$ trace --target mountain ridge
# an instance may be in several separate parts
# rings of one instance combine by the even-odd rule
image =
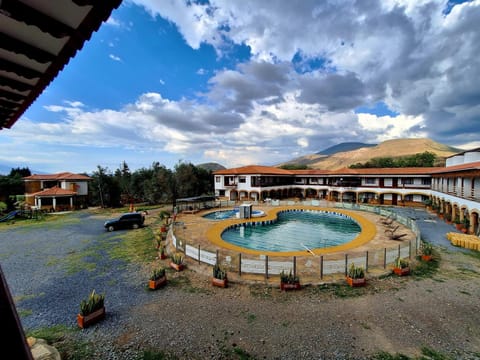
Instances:
[[[311,154],[296,158],[280,164],[276,166],[293,165],[305,165],[312,169],[335,170],[341,169],[357,163],[364,163],[374,158],[385,157],[392,157],[392,158],[412,155],[428,151],[433,153],[437,156],[439,161],[436,165],[440,166],[444,164],[445,158],[465,150],[463,150],[439,143],[427,138],[407,138],[401,139],[388,140],[373,146],[360,147],[354,150],[337,152],[327,155],[317,153]],[[341,148],[342,143],[326,149]]]

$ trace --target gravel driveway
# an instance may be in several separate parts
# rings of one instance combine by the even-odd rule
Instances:
[[[106,293],[107,317],[103,322],[86,329],[73,332],[77,341],[91,342],[92,359],[136,359],[147,349],[162,351],[166,358],[193,359],[232,359],[249,358],[268,359],[367,359],[380,352],[401,353],[412,357],[419,356],[424,347],[456,359],[480,359],[480,257],[440,248],[441,261],[439,271],[429,278],[414,276],[403,278],[390,276],[380,279],[369,279],[367,288],[350,291],[343,284],[320,287],[306,287],[302,291],[285,293],[264,284],[250,285],[233,284],[227,289],[212,288],[208,277],[189,269],[181,273],[167,272],[169,283],[163,290],[147,291],[145,287],[145,267],[113,258],[104,249],[120,240],[118,232],[108,233],[103,230],[103,217],[83,211],[68,215],[56,222],[25,226],[0,226],[0,262],[26,330],[58,324],[76,328],[75,317],[80,299],[85,297],[91,289]]]

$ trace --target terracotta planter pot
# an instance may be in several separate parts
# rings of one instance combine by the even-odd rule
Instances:
[[[459,223],[456,223],[455,226],[457,230],[461,231],[463,228],[463,224]]]
[[[405,276],[410,274],[410,269],[409,267],[403,268],[395,267],[393,270],[394,273],[399,276]]]
[[[84,315],[78,314],[77,315],[77,323],[80,328],[85,328],[101,320],[105,317],[105,307],[103,307],[99,309],[88,315],[82,316]]]
[[[462,227],[461,230],[462,233],[466,234],[468,231],[468,229],[464,227]]]
[[[300,282],[291,283],[287,283],[281,282],[280,284],[280,288],[282,291],[297,290],[301,289],[301,286]]]
[[[366,278],[359,278],[355,279],[348,276],[346,278],[347,283],[352,287],[358,287],[365,286],[366,284]]]
[[[432,259],[432,255],[421,255],[421,259],[424,261],[431,261]]]
[[[170,262],[170,267],[176,270],[177,271],[183,271],[184,269],[184,264],[176,264],[172,262]]]
[[[167,279],[166,276],[164,276],[156,280],[149,280],[149,288],[153,290],[155,290],[163,286],[167,283]]]
[[[223,279],[220,279],[212,277],[212,285],[215,286],[219,287],[224,288],[228,287],[228,280],[227,278]]]

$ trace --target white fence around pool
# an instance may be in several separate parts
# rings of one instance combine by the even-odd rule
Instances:
[[[421,235],[414,219],[402,216],[385,208],[345,203],[335,203],[335,207],[356,210],[372,212],[382,216],[391,218],[411,229],[417,237],[413,240],[408,242],[403,241],[393,246],[381,249],[358,252],[353,249],[339,258],[338,254],[333,255],[317,255],[285,257],[281,257],[279,262],[279,257],[270,257],[266,255],[253,256],[241,253],[234,254],[230,251],[218,249],[214,252],[202,249],[200,245],[190,244],[187,239],[178,239],[174,230],[171,237],[174,247],[193,260],[210,265],[221,264],[230,271],[234,271],[238,273],[261,274],[267,278],[271,275],[277,275],[284,271],[291,271],[297,275],[318,276],[321,280],[325,275],[346,274],[351,263],[364,268],[367,273],[373,267],[385,269],[393,264],[397,258],[410,258],[418,253],[421,242]],[[320,206],[318,201],[302,201],[303,205]],[[286,205],[289,203],[277,201],[276,205]],[[298,269],[301,264],[301,271]]]

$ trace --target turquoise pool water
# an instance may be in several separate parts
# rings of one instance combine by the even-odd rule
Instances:
[[[211,220],[221,220],[228,219],[236,217],[238,210],[233,209],[235,210],[225,210],[215,211],[202,216],[205,218],[207,218]],[[252,217],[256,217],[264,215],[264,212],[259,210],[253,210],[252,213]]]
[[[355,221],[346,215],[328,212],[312,211],[279,212],[277,221],[267,225],[245,226],[239,226],[225,230],[222,234],[222,239],[227,242],[242,247],[254,250],[263,251],[274,251],[278,252],[297,251],[335,246],[349,242],[359,235],[361,228]]]

